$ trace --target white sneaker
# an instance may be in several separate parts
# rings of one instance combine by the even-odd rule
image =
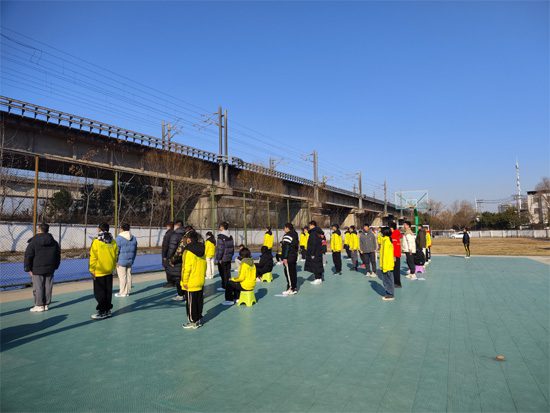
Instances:
[[[28,311],[33,312],[41,312],[45,311],[44,308],[44,306],[35,306],[33,307]]]
[[[120,298],[121,297],[125,297],[125,295],[118,293],[116,293],[115,296],[116,297]]]
[[[406,273],[408,275],[412,274],[411,273],[410,270],[407,270]]]
[[[315,280],[310,282],[310,284],[314,285],[318,285],[322,284],[322,280],[320,279],[315,279]]]
[[[171,298],[173,299],[171,300],[176,301],[184,301],[184,297],[182,296],[177,295]]]
[[[289,290],[288,295],[295,295],[299,292],[298,291],[294,290]]]
[[[281,262],[277,262],[276,265],[283,265],[283,263]]]
[[[44,311],[48,311],[49,309],[48,305],[45,305],[44,307]]]
[[[290,295],[291,291],[290,289],[288,290],[286,290],[282,292],[283,297],[284,296],[286,296]]]
[[[233,301],[225,301],[221,303],[223,304],[221,305],[227,306],[231,306],[235,304]]]
[[[222,292],[226,290],[225,289],[221,287],[219,287],[216,289],[218,292]]]
[[[415,276],[414,274],[409,277],[411,280],[417,280],[416,274]]]
[[[377,275],[374,273],[370,273],[369,277],[373,278],[377,278]]]

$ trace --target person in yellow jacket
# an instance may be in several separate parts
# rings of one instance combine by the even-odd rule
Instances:
[[[299,237],[299,245],[301,254],[301,258],[304,262],[306,258],[306,253],[307,245],[309,237],[309,231],[307,226],[303,228],[302,227],[302,231]]]
[[[384,227],[380,232],[381,236],[380,247],[380,266],[382,273],[382,280],[386,294],[383,298],[384,301],[390,301],[394,300],[394,278],[393,274],[394,266],[394,251],[391,239],[391,229],[388,227]]]
[[[199,234],[195,231],[188,231],[185,236],[186,247],[184,251],[183,264],[180,285],[186,296],[186,309],[188,322],[181,326],[185,329],[198,329],[201,325],[204,296],[203,295],[203,289],[205,281],[207,266],[205,254],[206,248],[205,244],[199,242]]]
[[[205,254],[207,266],[206,275],[206,279],[213,279],[215,270],[214,271],[215,265],[215,255],[216,241],[214,236],[212,232],[208,231],[206,234],[205,247]]]
[[[266,231],[264,235],[263,247],[264,246],[266,246],[271,254],[272,251],[274,238],[271,229],[271,227],[266,227]]]
[[[231,278],[226,285],[225,294],[225,301],[221,304],[226,305],[233,305],[239,299],[241,291],[253,291],[256,283],[256,268],[254,264],[254,261],[251,257],[251,251],[246,247],[241,250],[240,254],[242,258],[241,264],[237,278]]]
[[[342,266],[341,253],[343,246],[341,232],[338,224],[332,224],[332,232],[330,242],[330,244],[334,266],[335,269],[334,274],[342,275]]]
[[[357,232],[355,226],[350,226],[350,233],[348,237],[348,242],[352,263],[352,268],[354,271],[358,271],[358,262],[360,245],[359,241],[359,237]]]
[[[106,318],[111,316],[112,302],[113,273],[115,269],[118,255],[118,246],[109,231],[109,225],[106,223],[101,223],[98,228],[98,237],[92,241],[90,250],[89,267],[89,271],[93,278],[94,295],[97,302],[96,313],[90,316],[92,319],[97,320]]]
[[[431,232],[429,228],[426,228],[426,266],[431,260],[431,249],[432,241]]]
[[[350,236],[351,232],[349,227],[346,227],[345,229],[343,242],[344,244],[344,248],[346,252],[347,258],[349,259],[351,258],[350,247],[349,249]]]

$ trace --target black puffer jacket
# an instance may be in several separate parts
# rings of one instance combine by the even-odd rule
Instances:
[[[322,242],[324,238],[324,233],[320,227],[315,227],[309,231],[309,236],[306,253],[306,260],[304,270],[316,274],[320,274],[324,272],[323,257],[323,249]]]
[[[163,266],[165,266],[166,268],[168,258],[168,254],[169,244],[170,238],[174,231],[173,229],[168,229],[170,230],[167,230],[163,238],[162,245],[162,258]]]
[[[260,259],[258,264],[256,264],[257,272],[258,275],[262,275],[264,274],[272,271],[274,265],[273,262],[273,257],[271,253],[270,252],[266,252],[261,254]]]
[[[28,241],[28,245],[25,252],[24,261],[24,270],[27,272],[32,271],[33,274],[38,275],[52,275],[59,266],[60,264],[60,246],[50,233],[39,233],[33,237]]]
[[[179,227],[171,234],[169,239],[167,253],[167,259],[170,261],[167,266],[166,269],[167,274],[174,280],[178,281],[181,277],[182,265],[181,257],[178,257],[173,263],[171,259],[174,255],[182,238],[185,233],[184,227]]]
[[[231,262],[233,258],[234,252],[234,242],[233,238],[226,230],[218,234],[216,245],[215,256],[215,262]]]

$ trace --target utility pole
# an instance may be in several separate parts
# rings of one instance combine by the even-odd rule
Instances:
[[[359,200],[359,209],[363,209],[362,189],[362,174],[360,170],[358,173],[358,182]]]
[[[227,110],[225,110],[224,119],[224,142],[225,158],[225,162],[224,181],[227,186],[229,182],[229,166],[228,145],[228,114]]]
[[[518,217],[521,217],[521,190],[520,179],[519,164],[517,158],[516,160],[516,176],[517,196],[517,207]]]
[[[384,215],[387,216],[387,183],[385,178],[384,183]]]
[[[275,168],[275,159],[271,157],[269,159],[269,168],[270,170],[274,170]]]
[[[219,171],[219,184],[223,186],[224,181],[223,176],[224,176],[223,165],[223,135],[222,110],[221,106],[219,106],[218,115],[219,137],[219,151],[218,155]]]
[[[317,152],[315,149],[313,152],[313,168],[314,188],[314,202],[317,206],[319,202],[319,198],[318,177],[318,157]]]
[[[162,122],[162,148],[163,150],[166,149],[165,145],[166,127],[164,119]]]

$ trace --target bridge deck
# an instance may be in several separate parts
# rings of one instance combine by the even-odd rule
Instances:
[[[18,301],[2,304],[1,411],[388,411],[549,411],[549,277],[547,265],[527,259],[435,257],[423,281],[405,281],[394,302],[382,302],[378,293],[381,284],[346,269],[342,278],[329,275],[323,287],[304,283],[298,296],[287,298],[274,296],[284,288],[279,266],[275,282],[257,286],[258,304],[251,308],[221,307],[222,297],[211,282],[206,288],[205,327],[195,331],[184,331],[180,326],[185,314],[181,305],[169,299],[173,292],[159,288],[159,281],[136,284],[132,297],[115,300],[114,318],[97,322],[88,319],[95,305],[90,291],[57,295],[49,313],[30,314],[28,302]],[[496,354],[506,355],[504,363],[493,360]]]

